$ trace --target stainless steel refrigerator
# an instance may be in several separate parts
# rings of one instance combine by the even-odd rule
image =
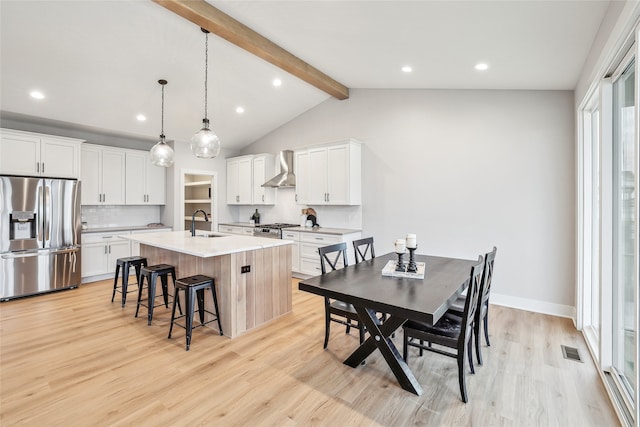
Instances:
[[[81,283],[81,256],[80,251],[81,229],[80,200],[80,182],[76,180],[6,176],[0,176],[0,300],[5,301],[9,299],[77,286]]]

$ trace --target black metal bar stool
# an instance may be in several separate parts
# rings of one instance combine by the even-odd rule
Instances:
[[[175,266],[164,264],[159,264],[157,265],[147,266],[142,268],[139,278],[139,284],[137,306],[135,316],[136,318],[138,316],[138,312],[141,305],[147,307],[148,311],[148,325],[151,325],[154,308],[163,304],[155,304],[156,281],[159,276],[161,278],[163,298],[165,307],[168,308],[168,282],[167,278],[170,273],[172,277],[174,286],[176,286],[176,281]],[[146,304],[142,302],[142,292],[144,285],[145,277],[147,280],[148,296]]]
[[[219,331],[220,335],[223,335],[222,327],[220,322],[218,305],[214,279],[204,275],[195,275],[179,279],[175,283],[175,291],[174,295],[171,322],[168,338],[170,339],[174,323],[186,329],[186,350],[189,351],[191,339],[193,329],[198,326],[203,326],[212,322],[217,321]],[[185,291],[186,310],[184,315],[175,317],[176,301],[179,307],[179,290]],[[214,313],[205,309],[204,292],[208,287],[211,290],[215,312]],[[193,323],[195,299],[197,295],[200,324],[194,327]],[[186,326],[181,325],[175,321],[183,317],[186,317]],[[206,322],[204,321],[205,312],[214,316],[214,318]]]
[[[147,267],[147,260],[145,257],[137,256],[131,256],[133,257],[118,258],[116,264],[116,269],[114,279],[113,293],[111,301],[113,304],[116,292],[120,292],[122,295],[122,307],[124,307],[126,302],[127,293],[132,292],[128,290],[128,282],[130,267],[133,266],[136,272],[136,284],[140,286],[140,279],[141,267]],[[121,289],[118,289],[118,276],[122,268],[122,281]]]

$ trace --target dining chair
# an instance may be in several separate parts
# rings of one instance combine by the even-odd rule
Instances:
[[[355,256],[355,260],[356,264],[366,260],[375,258],[374,240],[373,237],[368,237],[352,241],[354,249]],[[380,315],[380,319],[383,323],[387,318],[387,314],[379,311]],[[395,333],[393,333],[391,338],[395,338]]]
[[[330,331],[330,323],[335,322],[346,326],[346,333],[348,334],[352,326],[357,327],[359,331],[359,338],[361,345],[364,341],[365,328],[358,315],[355,309],[351,304],[325,297],[324,299],[325,311],[325,336],[323,348],[327,348]],[[321,270],[322,274],[327,274],[327,265],[333,271],[337,269],[340,265],[340,260],[342,260],[342,265],[346,267],[348,265],[347,256],[347,247],[345,242],[340,243],[318,248],[321,264]]]
[[[476,353],[476,357],[479,365],[483,364],[481,349],[480,327],[483,326],[486,345],[490,346],[488,330],[488,313],[490,292],[493,272],[494,262],[498,248],[494,246],[492,251],[486,254],[484,258],[484,272],[483,281],[480,286],[480,296],[478,300],[478,308],[476,312],[476,318],[474,322],[474,336]],[[453,303],[447,312],[462,316],[465,302],[464,297],[460,297]]]
[[[355,258],[355,263],[357,264],[367,259],[371,259],[375,258],[375,254],[373,237],[363,238],[364,239],[354,240],[352,243],[354,248]],[[367,254],[369,254],[369,258],[367,258]]]
[[[408,347],[410,346],[452,357],[457,359],[459,384],[462,400],[465,404],[468,400],[466,387],[464,367],[465,359],[468,359],[471,373],[475,373],[472,360],[472,329],[476,311],[484,269],[483,257],[480,256],[477,264],[471,267],[463,316],[462,317],[446,312],[434,326],[424,322],[409,320],[403,326],[404,337],[403,342],[403,357],[406,363],[408,359]],[[439,348],[433,345],[454,349],[454,352]]]

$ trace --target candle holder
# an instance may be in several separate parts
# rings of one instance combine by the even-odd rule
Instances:
[[[395,271],[400,272],[405,272],[405,265],[403,261],[403,257],[404,253],[397,253],[398,259]]]
[[[407,272],[413,272],[413,273],[417,272],[417,266],[415,262],[414,255],[414,253],[417,248],[417,246],[414,248],[407,248],[409,251],[409,262],[407,268]]]

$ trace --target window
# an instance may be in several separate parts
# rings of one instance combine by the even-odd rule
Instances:
[[[633,401],[635,385],[636,332],[635,327],[635,301],[638,283],[638,275],[634,266],[638,250],[637,230],[635,228],[637,164],[636,137],[636,128],[635,61],[633,59],[614,83],[613,92],[613,162],[612,166],[613,198],[612,209],[613,227],[612,234],[613,252],[612,268],[613,324],[612,370],[618,377],[626,395]]]
[[[578,325],[582,330],[599,368],[603,373],[619,414],[627,423],[637,425],[640,418],[637,404],[638,386],[638,333],[639,253],[638,212],[637,200],[639,159],[638,89],[636,85],[638,46],[631,42],[618,58],[617,65],[607,72],[611,76],[600,81],[582,106],[580,111],[579,166],[579,258]]]

